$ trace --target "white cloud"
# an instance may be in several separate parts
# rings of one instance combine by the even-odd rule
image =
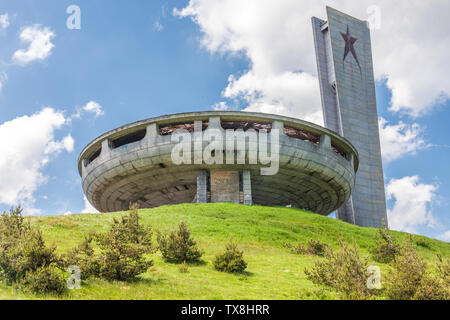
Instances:
[[[153,29],[158,32],[162,31],[164,28],[162,24],[161,24],[159,20],[156,20],[153,25]]]
[[[65,137],[61,140],[55,140],[55,131],[61,128],[67,122],[62,112],[49,108],[45,108],[31,116],[25,115],[0,124],[0,148],[1,152],[0,163],[0,176],[2,180],[0,184],[0,203],[13,206],[21,202],[25,208],[25,213],[30,214],[39,213],[38,209],[33,208],[33,204],[35,200],[33,193],[38,189],[38,187],[47,181],[47,177],[42,173],[43,167],[63,151],[72,152],[73,150],[74,141],[70,134]]]
[[[99,211],[94,208],[91,204],[86,197],[85,195],[84,197],[84,207],[80,213],[85,214],[99,213]],[[64,212],[64,215],[69,215],[74,214],[72,211],[68,210]]]
[[[385,163],[398,159],[409,154],[416,154],[416,152],[427,147],[429,147],[422,136],[423,131],[417,123],[409,124],[400,121],[398,124],[391,125],[383,118],[379,118],[380,139],[382,156]]]
[[[320,101],[320,95],[319,86],[317,79],[305,72],[300,73],[290,72],[279,73],[265,77],[261,77],[253,73],[248,73],[236,80],[232,77],[224,93],[224,97],[231,98],[243,97],[248,102],[248,106],[244,110],[246,111],[270,113],[299,118],[308,121],[323,125],[322,111],[319,109]]]
[[[60,141],[50,141],[47,145],[45,151],[46,154],[58,154],[62,151],[64,150],[68,152],[73,152],[74,148],[74,141],[73,137],[69,134]]]
[[[5,13],[0,15],[0,29],[6,30],[4,29],[6,29],[10,26],[10,22],[8,13]]]
[[[91,203],[90,203],[86,197],[85,195],[84,198],[84,208],[81,213],[85,213],[83,214],[90,213],[99,213],[99,211],[93,207]]]
[[[22,49],[18,50],[14,53],[12,57],[13,61],[21,65],[25,65],[33,61],[38,60],[44,60],[50,55],[54,45],[50,40],[56,35],[47,27],[43,27],[40,25],[36,25],[23,28],[20,34],[20,38],[22,42],[29,43],[27,50]]]
[[[228,85],[223,94],[225,98],[236,99],[241,98],[249,104],[249,109],[295,116],[321,122],[319,94],[314,47],[312,37],[311,16],[326,18],[325,6],[329,5],[362,19],[369,19],[368,8],[376,4],[381,10],[381,28],[372,32],[375,74],[378,79],[386,79],[387,86],[392,90],[392,112],[404,112],[417,116],[430,110],[434,104],[445,101],[450,95],[450,77],[446,74],[450,67],[450,61],[447,54],[450,49],[450,35],[447,31],[447,16],[450,11],[450,2],[446,0],[436,0],[431,2],[402,0],[398,1],[382,0],[299,1],[295,0],[276,1],[266,0],[241,1],[237,0],[220,1],[206,0],[191,0],[185,8],[173,11],[175,16],[188,17],[198,24],[202,32],[201,44],[210,52],[228,53],[248,56],[251,68],[241,75],[230,77]]]
[[[418,176],[408,176],[398,179],[391,179],[386,187],[387,200],[395,200],[392,209],[388,209],[388,218],[390,227],[396,230],[416,233],[419,226],[436,226],[436,221],[433,216],[430,208],[434,200],[438,186],[421,183]]]
[[[89,102],[81,109],[87,112],[94,113],[95,117],[101,116],[105,114],[104,113],[100,104],[94,101],[91,101]]]
[[[447,231],[437,237],[437,239],[439,239],[443,241],[450,242],[450,230]]]
[[[64,148],[67,152],[73,152],[74,148],[74,141],[73,137],[69,134],[69,135],[63,138],[62,143],[62,144]]]
[[[225,111],[230,109],[230,108],[226,103],[226,102],[221,101],[223,102],[216,103],[216,104],[212,106],[213,110],[220,111]]]
[[[0,94],[1,92],[3,87],[6,82],[7,82],[8,78],[6,73],[4,72],[0,72]]]

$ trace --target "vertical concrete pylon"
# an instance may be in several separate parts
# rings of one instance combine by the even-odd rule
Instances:
[[[312,22],[323,114],[325,126],[346,138],[355,146],[359,154],[359,167],[356,177],[354,190],[350,198],[337,212],[337,217],[342,220],[362,226],[369,227],[383,227],[383,221],[387,223],[386,205],[377,112],[370,34],[367,22],[361,21],[327,6],[327,21],[313,17]]]

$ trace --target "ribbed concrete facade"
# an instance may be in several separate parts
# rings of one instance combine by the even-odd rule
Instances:
[[[342,13],[334,9],[327,7],[327,21],[312,17],[313,30],[325,126],[346,138],[355,146],[359,153],[360,159],[360,165],[356,178],[355,189],[350,199],[337,211],[337,217],[342,220],[362,226],[371,227],[381,227],[383,219],[387,225],[387,220],[382,163],[380,148],[379,132],[371,49],[370,32],[367,23]]]
[[[355,176],[359,163],[358,153],[351,143],[336,133],[317,125],[300,120],[281,116],[257,113],[226,111],[210,111],[169,115],[131,123],[106,133],[93,141],[81,152],[78,163],[83,189],[87,198],[95,208],[102,212],[126,210],[131,202],[138,202],[141,207],[152,207],[168,204],[211,201],[210,172],[237,172],[239,176],[239,203],[265,205],[290,205],[326,215],[340,207],[349,199],[354,187]],[[267,128],[279,132],[279,171],[274,175],[261,175],[261,168],[267,166],[262,164],[237,164],[237,159],[231,164],[174,164],[171,155],[174,145],[171,135],[173,127],[191,128],[193,121],[201,121],[204,131],[199,135],[207,135],[209,130],[218,130],[223,132],[232,125],[243,127],[244,132],[248,126]],[[250,151],[248,141],[244,136],[246,160]],[[194,137],[200,133],[192,131],[192,150],[196,150]],[[204,148],[209,142],[202,141],[200,146]],[[271,150],[272,141],[268,141],[268,150]],[[224,140],[224,151],[226,145],[232,141]]]

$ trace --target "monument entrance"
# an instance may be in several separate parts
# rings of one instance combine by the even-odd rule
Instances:
[[[211,170],[210,175],[211,202],[215,203],[220,202],[227,202],[240,203],[239,176],[239,171],[217,171]]]

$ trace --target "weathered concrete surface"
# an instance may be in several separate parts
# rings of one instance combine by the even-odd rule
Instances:
[[[207,174],[208,174],[206,170],[199,170],[197,176],[197,193],[194,202],[199,203],[207,203]]]
[[[244,199],[243,203],[246,205],[252,205],[253,203],[252,193],[251,188],[251,172],[247,170],[244,170],[243,173],[243,187]]]
[[[362,226],[371,227],[382,227],[382,221],[387,222],[385,195],[382,163],[379,136],[378,121],[371,48],[370,32],[366,22],[357,19],[331,8],[327,7],[327,22],[317,18],[312,18],[313,30],[325,126],[348,139],[358,150],[360,157],[360,166],[356,177],[355,190],[346,204],[338,210],[337,217],[342,220]],[[348,31],[352,38],[353,45],[345,42]],[[355,58],[351,49],[346,52],[350,47],[354,47]]]
[[[358,167],[359,160],[357,151],[348,141],[332,131],[308,122],[286,117],[259,113],[215,111],[186,113],[164,116],[132,123],[106,133],[93,141],[80,153],[79,166],[83,189],[88,199],[94,207],[103,212],[127,209],[130,202],[138,202],[141,207],[152,207],[168,204],[194,202],[198,190],[204,198],[206,194],[205,175],[197,173],[213,170],[243,172],[244,202],[262,205],[291,205],[323,214],[328,214],[342,205],[351,195],[354,185],[355,173]],[[169,135],[159,136],[158,126],[171,123],[191,122],[195,120],[209,121],[210,125],[207,130],[220,124],[220,120],[231,120],[262,121],[272,123],[272,128],[279,128],[282,133],[285,126],[301,129],[321,136],[320,145],[281,134],[279,141],[279,173],[272,176],[260,176],[261,164],[249,165],[226,164],[220,165],[176,165],[172,163],[171,152],[174,146]],[[110,141],[129,133],[146,128],[148,134],[141,140],[112,150]],[[88,164],[86,160],[101,147],[101,155]],[[347,159],[332,149],[331,144],[348,154]],[[203,146],[210,144],[203,141]],[[203,185],[197,185],[198,180]]]
[[[211,170],[210,175],[211,183],[210,181],[211,189],[211,202],[215,203],[220,202],[231,202],[239,204],[240,200],[239,185],[239,171],[223,171]]]

